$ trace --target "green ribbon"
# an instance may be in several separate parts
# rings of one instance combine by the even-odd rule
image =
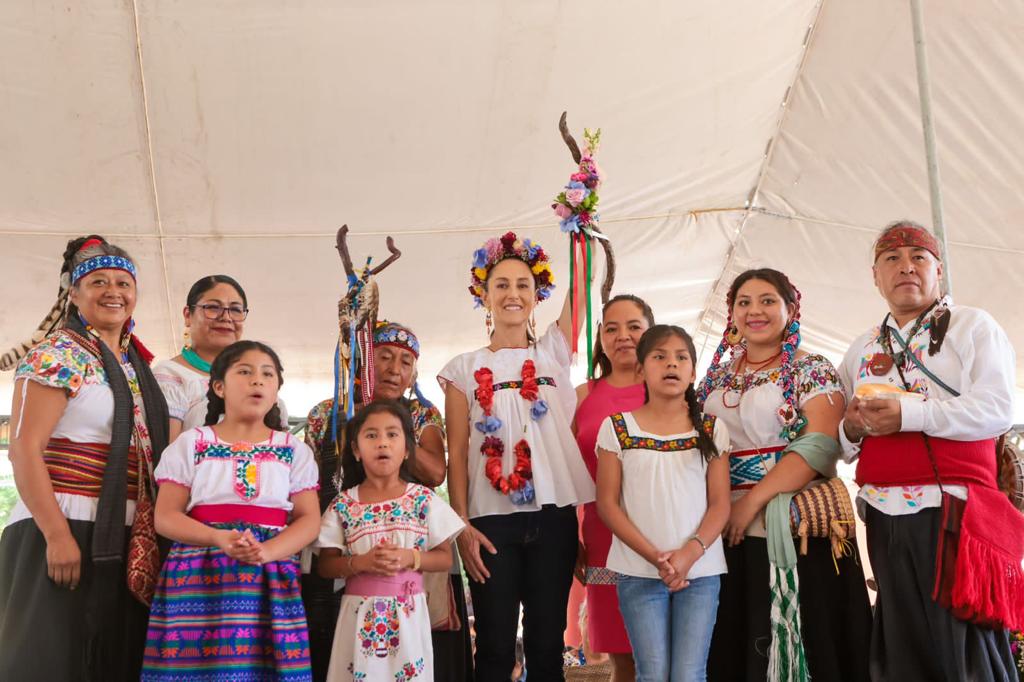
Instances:
[[[588,379],[593,379],[593,365],[592,358],[593,350],[592,333],[593,329],[592,320],[592,307],[591,284],[592,279],[591,268],[592,255],[591,252],[591,240],[583,237],[586,245],[585,276],[586,315],[587,337],[587,373]]]

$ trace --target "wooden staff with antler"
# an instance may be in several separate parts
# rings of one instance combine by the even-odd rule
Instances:
[[[589,230],[605,237],[597,240],[604,250],[606,266],[601,291],[602,304],[606,304],[610,298],[616,272],[616,262],[611,242],[594,222],[589,225]],[[580,148],[568,128],[567,121],[567,112],[562,112],[559,122],[559,131],[575,163],[580,165],[582,158]]]
[[[570,295],[573,324],[573,338],[569,341],[574,353],[578,344],[579,316],[579,305],[584,304],[586,317],[588,376],[592,374],[592,321],[590,289],[592,260],[591,249],[593,241],[599,242],[605,253],[606,267],[601,292],[602,304],[608,302],[614,282],[615,270],[615,258],[610,239],[597,227],[598,215],[596,211],[598,200],[597,191],[601,182],[601,176],[594,158],[600,139],[600,129],[594,132],[584,129],[585,148],[582,152],[568,129],[566,112],[562,112],[559,124],[560,133],[578,167],[563,191],[556,198],[552,208],[561,220],[560,228],[570,236]]]
[[[354,402],[351,395],[357,368],[361,374],[361,393],[364,403],[372,397],[373,389],[372,336],[377,323],[379,304],[379,291],[374,277],[402,256],[401,251],[397,249],[391,236],[386,239],[387,248],[391,255],[379,265],[371,269],[369,257],[361,274],[356,274],[347,244],[348,227],[346,223],[339,229],[336,236],[336,248],[339,253],[347,279],[347,292],[338,302],[339,328],[339,340],[336,359],[335,414],[331,421],[336,421],[337,406],[343,403],[350,419],[354,411]]]

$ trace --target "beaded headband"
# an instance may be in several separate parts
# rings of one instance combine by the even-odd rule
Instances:
[[[128,259],[120,256],[110,255],[101,255],[89,259],[83,262],[74,268],[72,275],[72,284],[76,284],[84,276],[94,271],[102,269],[114,269],[126,271],[135,279],[137,279],[136,270],[134,263]]]
[[[901,247],[909,247],[922,248],[928,251],[937,259],[941,259],[939,245],[936,239],[929,231],[922,227],[913,225],[898,225],[882,233],[876,242],[874,248],[874,257],[876,261],[883,252]]]
[[[497,263],[510,258],[519,259],[529,266],[533,274],[536,286],[536,298],[538,302],[548,299],[555,286],[548,258],[542,247],[528,239],[521,240],[511,230],[501,237],[487,240],[482,247],[474,252],[474,259],[471,271],[471,283],[469,290],[475,301],[475,307],[483,307],[483,296],[489,272]]]
[[[408,350],[418,359],[420,354],[420,345],[416,336],[411,330],[391,322],[381,320],[374,331],[373,342],[374,347],[383,346],[391,346]]]

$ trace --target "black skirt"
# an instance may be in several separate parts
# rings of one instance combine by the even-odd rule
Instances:
[[[798,556],[799,599],[803,640],[811,680],[843,682],[867,681],[872,617],[863,570],[855,547],[852,556],[838,560],[839,574],[833,562],[828,539],[809,539],[807,556]],[[723,577],[718,614],[708,662],[708,680],[727,682],[739,681],[762,682],[767,679],[768,655],[771,642],[770,611],[770,568],[765,538],[747,537],[738,546],[725,548],[728,573]]]
[[[935,577],[935,561],[941,515],[940,508],[927,508],[912,514],[889,516],[868,505],[865,519],[869,554],[879,591],[874,617],[874,625],[870,664],[872,679],[884,682],[895,680],[910,682],[936,680],[990,682],[1008,682],[1017,678],[1007,632],[984,627],[955,618],[952,613],[935,602],[931,595]]]
[[[33,519],[28,518],[8,526],[0,539],[0,680],[24,682],[74,682],[87,679],[86,664],[85,614],[93,573],[89,556],[94,526],[93,522],[68,520],[68,525],[82,553],[82,566],[80,582],[76,590],[59,587],[47,577],[46,542]],[[126,581],[121,580],[115,594],[107,595],[106,604],[122,616],[115,619],[122,631],[114,635],[121,644],[109,670],[99,671],[97,678],[114,682],[139,680],[149,611],[128,592]]]

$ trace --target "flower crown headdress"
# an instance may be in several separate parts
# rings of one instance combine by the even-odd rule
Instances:
[[[499,238],[492,238],[486,241],[483,246],[474,252],[469,291],[475,302],[475,307],[483,307],[483,296],[490,271],[497,263],[510,258],[519,259],[529,266],[533,274],[536,286],[536,298],[538,302],[545,300],[550,297],[552,291],[555,287],[553,274],[550,267],[548,256],[540,245],[527,238],[520,240],[514,232],[509,231]]]

